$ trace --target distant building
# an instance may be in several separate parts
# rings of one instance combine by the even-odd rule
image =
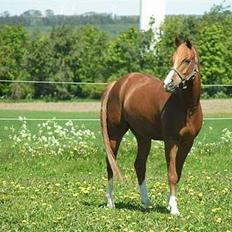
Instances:
[[[165,0],[140,0],[140,30],[146,31],[150,28],[150,24],[151,20],[154,20],[155,22],[153,25],[153,30],[155,31],[159,29],[161,23],[164,19],[166,10],[165,4]]]

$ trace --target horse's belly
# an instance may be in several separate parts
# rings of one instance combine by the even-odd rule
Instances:
[[[127,121],[129,125],[129,127],[136,136],[140,136],[149,138],[151,139],[160,140],[162,139],[161,124],[157,122],[154,121],[154,122],[149,121],[143,118],[137,119],[139,118],[135,118],[131,117]]]

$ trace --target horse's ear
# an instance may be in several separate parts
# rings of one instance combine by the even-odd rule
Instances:
[[[192,48],[192,44],[190,40],[188,39],[187,38],[186,43],[187,46],[190,50]]]
[[[181,41],[177,36],[175,40],[176,47],[179,47],[180,46],[182,42]]]

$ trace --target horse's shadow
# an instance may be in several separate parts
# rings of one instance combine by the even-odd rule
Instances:
[[[162,205],[156,205],[148,207],[145,207],[140,204],[136,203],[128,202],[119,202],[115,203],[115,208],[121,210],[136,211],[145,212],[155,212],[163,214],[168,214],[170,213],[166,207]],[[95,205],[99,208],[107,208],[107,207],[105,203],[102,203],[98,205]],[[93,206],[92,202],[91,204],[87,202],[83,202],[84,205],[87,206]]]
[[[156,205],[148,207],[145,207],[139,204],[128,202],[119,202],[115,204],[116,209],[125,209],[130,211],[134,211],[149,212],[157,212],[163,214],[169,214],[169,212],[165,206],[161,205]]]

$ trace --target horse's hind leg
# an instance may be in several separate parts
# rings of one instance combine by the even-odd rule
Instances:
[[[108,131],[109,135],[110,143],[111,148],[115,156],[116,159],[118,151],[123,135],[127,132],[128,128],[126,125],[124,125],[119,128],[121,129],[117,128],[109,127]],[[106,192],[107,206],[110,208],[115,208],[115,207],[113,199],[113,173],[111,167],[107,158],[106,157],[107,166],[108,184],[107,190]]]
[[[150,151],[151,145],[151,140],[146,138],[141,138],[137,137],[138,149],[137,156],[134,164],[138,180],[139,187],[140,191],[141,200],[144,205],[147,206],[151,205],[148,195],[145,178],[146,168],[146,163],[148,155]]]

